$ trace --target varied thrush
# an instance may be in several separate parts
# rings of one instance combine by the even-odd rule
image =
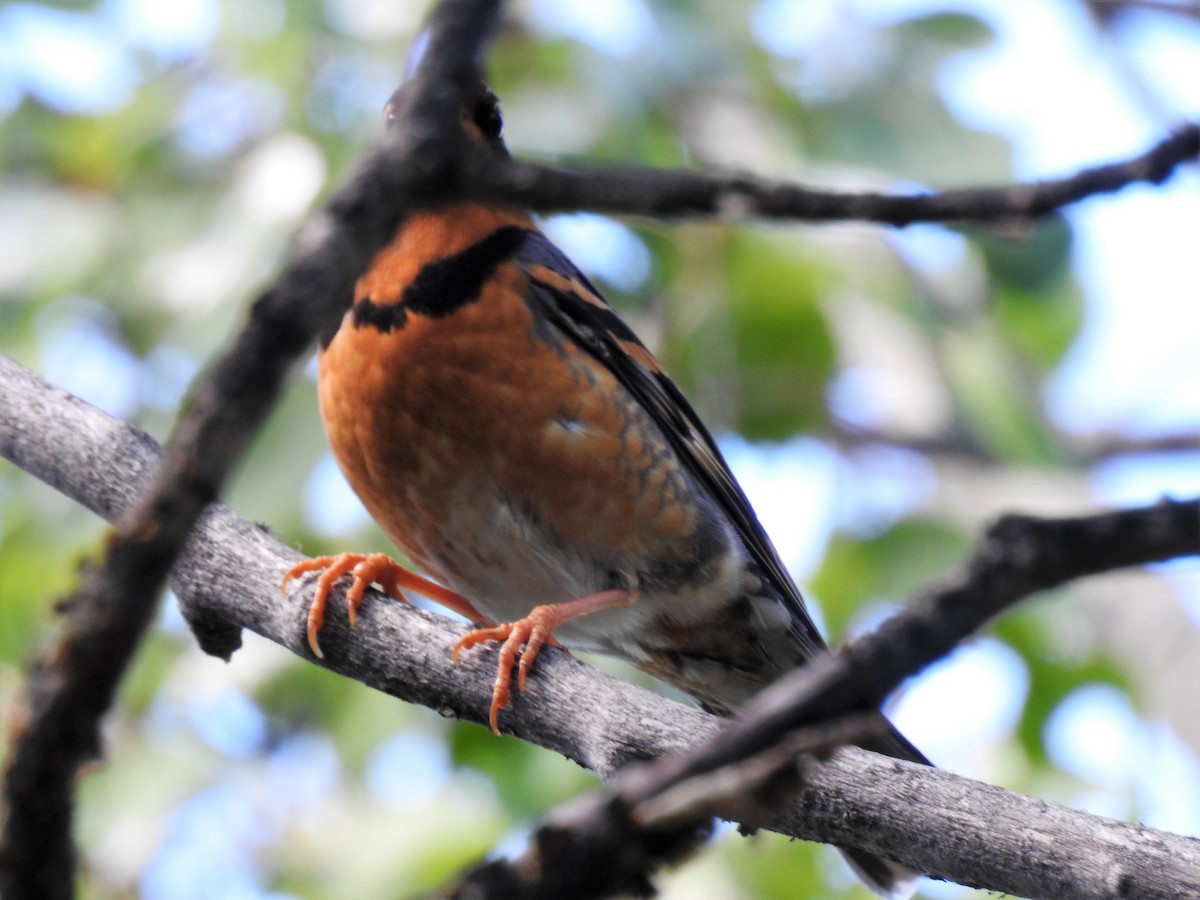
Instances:
[[[508,705],[514,666],[521,689],[540,648],[548,642],[615,655],[686,692],[713,714],[729,715],[764,686],[826,649],[797,588],[707,429],[657,361],[589,281],[520,209],[477,203],[457,203],[411,215],[357,283],[353,304],[334,333],[323,338],[319,356],[319,400],[330,443],[348,482],[391,539],[431,581],[378,554],[345,554],[300,562],[283,580],[320,570],[307,635],[315,655],[330,588],[342,574],[353,576],[346,598],[351,619],[372,582],[398,597],[405,589],[430,597],[480,625],[459,641],[454,653],[493,641],[501,644],[490,722]],[[482,84],[463,111],[463,126],[474,140],[505,156],[498,99]],[[889,894],[912,873],[863,851],[846,853],[867,884]],[[903,759],[927,762],[895,729],[870,747]]]

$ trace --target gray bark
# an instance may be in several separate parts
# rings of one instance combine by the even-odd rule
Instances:
[[[1200,896],[1200,841],[1091,815],[943,772],[847,748],[825,762],[811,765],[802,799],[793,803],[781,830],[800,838],[862,847],[939,878],[1030,898],[1170,898]],[[491,653],[468,653],[456,668],[449,653],[465,625],[371,594],[352,633],[335,602],[321,637],[326,659],[313,660],[304,635],[309,588],[280,596],[279,579],[301,555],[220,503],[212,505],[176,566],[170,581],[206,650],[226,657],[237,648],[241,628],[249,629],[306,659],[406,701],[479,723],[486,721],[495,666]],[[629,762],[654,758],[704,740],[721,729],[722,721],[590,668],[560,651],[543,651],[528,689],[502,717],[503,726],[519,737],[571,758],[608,781]],[[0,356],[0,454],[110,521],[130,507],[155,471],[162,451],[152,438],[56,388],[9,359]]]

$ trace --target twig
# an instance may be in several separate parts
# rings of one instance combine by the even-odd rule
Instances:
[[[1200,154],[1200,124],[1187,124],[1149,150],[1131,159],[1081,170],[1067,177],[996,188],[973,188],[908,195],[836,192],[767,181],[747,176],[723,176],[685,171],[560,169],[500,159],[479,150],[468,154],[461,195],[507,202],[544,212],[577,209],[661,217],[708,216],[819,221],[859,220],[901,226],[919,222],[1000,221],[1038,217],[1088,197],[1115,191],[1137,182],[1162,183],[1183,163],[1195,161]]]
[[[931,769],[848,749],[822,764],[806,767],[804,797],[773,828],[796,837],[865,847],[937,877],[1021,896],[1117,897],[1116,882],[1124,877],[1147,897],[1200,896],[1200,842],[1141,827],[1098,818]],[[585,666],[550,648],[540,659],[528,690],[502,720],[513,734],[588,766],[609,784],[632,762],[653,759],[702,743],[725,723]],[[0,454],[110,520],[128,510],[153,476],[160,452],[153,439],[47,384],[43,379],[0,356]],[[491,698],[492,662],[468,656],[457,669],[450,663],[450,650],[465,627],[372,593],[352,633],[341,616],[332,614],[326,622],[324,666],[398,698],[476,723],[485,723]],[[206,512],[170,580],[190,622],[202,621],[235,638],[245,627],[311,661],[305,638],[306,599],[301,592],[281,598],[277,582],[300,555],[218,503]],[[573,821],[598,805],[593,801],[559,823],[563,841],[572,841]],[[634,833],[627,850],[635,863],[646,843]],[[599,869],[611,875],[618,871],[606,862]],[[651,841],[655,863],[664,857]]]
[[[815,659],[758,695],[730,727],[696,749],[623,773],[611,795],[586,806],[574,801],[570,826],[557,821],[547,827],[555,839],[535,833],[530,850],[515,860],[490,863],[469,876],[460,887],[462,896],[501,896],[474,893],[478,885],[503,884],[513,897],[547,897],[547,883],[562,891],[562,872],[607,872],[608,882],[594,885],[592,896],[610,896],[647,882],[655,869],[672,862],[704,831],[713,807],[691,793],[697,815],[678,818],[670,829],[636,827],[632,813],[679,786],[740,765],[784,743],[795,730],[862,710],[876,709],[903,680],[943,656],[992,617],[1029,594],[1082,577],[1125,567],[1200,553],[1200,501],[1164,501],[1154,506],[1076,518],[1048,519],[1020,516],[1005,516],[990,529],[979,552],[959,574],[842,651]],[[1159,890],[1158,873],[1136,861],[1117,860],[1084,882],[1042,869],[1027,870],[1021,886],[1003,889],[1026,897],[1055,898],[1174,896]],[[851,834],[852,846],[887,855],[887,846],[872,843],[871,830],[858,821]],[[611,853],[609,841],[618,833],[640,853]],[[970,883],[997,886],[991,877]]]
[[[1106,22],[1121,13],[1129,11],[1143,11],[1175,15],[1200,21],[1200,3],[1179,0],[1175,2],[1168,0],[1086,0],[1086,5],[1097,17]]]
[[[319,333],[331,330],[348,301],[354,280],[411,209],[451,196],[473,196],[517,202],[539,210],[579,208],[663,215],[715,214],[820,220],[853,218],[894,224],[1033,216],[1136,181],[1159,182],[1200,150],[1200,128],[1190,124],[1142,156],[1054,181],[997,190],[967,190],[907,197],[820,191],[745,178],[657,172],[570,172],[504,161],[474,151],[455,132],[456,111],[483,42],[498,16],[499,0],[443,0],[431,21],[431,37],[404,127],[393,129],[299,238],[297,254],[276,284],[256,301],[246,327],[195,394],[194,402],[175,430],[166,461],[149,493],[121,520],[102,567],[95,570],[68,603],[62,636],[33,666],[5,780],[6,815],[0,853],[0,891],[7,897],[71,897],[74,855],[70,837],[72,779],[82,763],[99,753],[98,724],[151,616],[164,576],[204,507],[216,498],[232,467],[268,411],[291,364]]]
[[[787,804],[781,800],[803,785],[803,754],[827,757],[840,747],[857,743],[886,731],[885,720],[877,715],[859,713],[793,731],[778,743],[747,759],[686,779],[642,801],[630,809],[629,821],[639,830],[664,830],[694,827],[696,822],[716,816],[753,825],[774,820]]]
[[[957,575],[840,652],[814,661],[771,686],[749,705],[734,727],[688,759],[664,762],[656,774],[666,785],[759,752],[796,727],[862,709],[877,708],[902,681],[948,653],[958,642],[974,633],[988,620],[1026,596],[1085,576],[1200,553],[1200,501],[1162,501],[1156,505],[1074,518],[1042,518],[1010,514],[991,526],[978,553]]]
[[[930,456],[956,458],[984,464],[1002,464],[1001,460],[968,434],[909,435],[900,432],[857,427],[835,421],[823,436],[847,451],[862,446],[885,445],[907,449]],[[1180,431],[1140,437],[1112,433],[1076,434],[1059,434],[1058,439],[1069,461],[1077,465],[1090,465],[1121,456],[1153,454],[1200,453],[1200,431]]]
[[[412,109],[410,127],[390,133],[301,236],[297,254],[275,285],[259,298],[237,340],[196,392],[194,401],[175,429],[163,468],[144,498],[120,520],[104,561],[67,602],[62,635],[32,665],[4,784],[5,818],[0,853],[0,894],[9,899],[73,897],[74,851],[71,839],[72,783],[81,765],[99,754],[99,722],[149,622],[169,568],[204,508],[216,498],[230,471],[269,410],[293,361],[343,314],[355,280],[378,249],[392,236],[416,194],[426,199],[452,186],[435,143],[456,121],[459,92],[468,86],[470,69],[497,16],[499,0],[445,0],[432,19],[430,45],[417,79],[423,83]]]

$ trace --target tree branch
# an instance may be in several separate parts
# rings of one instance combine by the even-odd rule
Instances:
[[[972,188],[907,195],[826,191],[738,175],[723,176],[687,171],[562,169],[497,158],[474,147],[467,156],[461,186],[462,196],[506,202],[544,212],[578,209],[660,217],[715,216],[816,221],[858,220],[901,226],[919,222],[999,221],[1038,217],[1091,196],[1116,191],[1136,182],[1162,183],[1182,164],[1200,158],[1200,123],[1184,125],[1143,154],[1118,162],[1085,169],[1066,177],[995,188]]]
[[[1085,0],[1085,4],[1100,21],[1106,24],[1116,17],[1126,12],[1135,12],[1142,11],[1174,15],[1196,20],[1200,20],[1200,4],[1190,0]]]
[[[980,442],[965,434],[908,435],[897,431],[861,427],[834,420],[824,431],[822,436],[842,449],[851,450],[859,447],[885,445],[911,450],[932,457],[955,458],[983,464],[1002,464],[1001,460]],[[1200,453],[1200,431],[1180,431],[1143,436],[1130,436],[1107,432],[1084,434],[1059,433],[1056,438],[1064,453],[1069,456],[1069,462],[1077,466],[1089,466],[1121,456],[1186,453]]]
[[[865,847],[938,877],[1026,897],[1121,897],[1121,885],[1136,887],[1136,897],[1183,896],[1200,893],[1200,842],[1081,813],[934,770],[846,748],[824,764],[805,766],[803,794],[777,828],[797,837]],[[494,672],[490,657],[468,655],[457,668],[450,664],[450,650],[466,627],[372,592],[353,633],[340,615],[331,615],[323,632],[326,659],[312,660],[305,639],[306,595],[280,596],[279,579],[300,555],[218,503],[207,510],[170,579],[189,619],[224,637],[213,647],[227,656],[237,644],[227,639],[246,627],[303,657],[401,699],[480,724],[486,722]],[[540,658],[529,688],[501,720],[514,734],[575,760],[611,783],[627,764],[658,758],[712,738],[727,723],[605,675],[552,648]],[[10,360],[0,357],[0,453],[109,520],[128,510],[159,467],[160,452],[153,439],[53,387]],[[1177,551],[1177,536],[1145,532],[1139,548],[1099,562],[1099,567],[1128,563],[1159,539],[1161,558]],[[1199,516],[1200,504],[1174,504]],[[1059,562],[1055,571],[1063,578],[1071,567]]]
[[[10,899],[74,897],[74,851],[71,839],[72,785],[80,765],[99,754],[99,723],[149,622],[168,571],[201,512],[217,496],[235,463],[272,406],[290,366],[323,329],[332,328],[348,304],[355,280],[394,232],[412,205],[454,187],[442,148],[455,146],[443,136],[456,129],[459,98],[473,78],[473,64],[498,15],[499,0],[443,0],[431,21],[430,44],[421,67],[407,128],[392,130],[300,236],[296,255],[275,284],[258,299],[235,343],[200,385],[173,434],[165,462],[139,503],[124,510],[105,558],[67,602],[61,637],[36,660],[31,668],[5,779],[6,811],[0,853],[0,894]]]
[[[1028,595],[1085,576],[1177,557],[1200,554],[1200,501],[1164,501],[1154,506],[1076,518],[1004,517],[988,531],[982,548],[962,571],[838,653],[816,658],[766,689],[743,710],[732,725],[698,747],[622,774],[609,796],[586,805],[572,802],[569,825],[557,820],[540,831],[523,857],[483,865],[463,882],[464,896],[544,897],[572,889],[556,879],[567,873],[588,872],[594,897],[622,893],[647,882],[654,869],[673,860],[705,828],[712,813],[724,814],[718,797],[711,808],[697,801],[694,817],[677,817],[670,829],[639,823],[639,810],[693,782],[722,783],[714,774],[774,754],[798,731],[863,710],[876,709],[903,680],[944,655],[987,620]],[[1125,858],[1087,856],[1091,869],[1084,881],[1055,867],[1023,866],[1019,888],[1010,879],[1002,890],[1028,897],[1062,898],[1179,896],[1179,886],[1159,881],[1160,870],[1143,866],[1144,849]],[[880,839],[881,825],[857,820],[835,840],[890,857],[895,853],[893,841]],[[1005,874],[990,867],[985,878],[977,867],[970,881],[951,875],[952,880],[998,889]],[[981,867],[995,861],[997,844],[982,846]],[[761,775],[787,776],[785,756],[774,771]],[[1200,878],[1200,869],[1193,869],[1190,878]],[[915,865],[919,871],[945,872]],[[734,809],[746,809],[743,797]],[[938,833],[938,844],[949,835]]]
[[[897,224],[1038,215],[1079,199],[1138,181],[1157,183],[1200,151],[1200,128],[1190,124],[1143,155],[1124,162],[1088,169],[1068,178],[996,190],[960,191],[905,197],[820,191],[746,178],[663,172],[572,172],[500,160],[480,152],[458,135],[456,113],[463,90],[476,76],[476,59],[498,15],[500,0],[442,0],[431,21],[430,40],[400,127],[392,129],[300,236],[294,258],[274,286],[259,297],[242,332],[199,387],[171,439],[167,456],[142,500],[125,507],[105,559],[68,602],[62,637],[33,664],[5,781],[5,820],[0,852],[0,891],[8,897],[68,897],[72,895],[71,784],[80,764],[99,753],[98,724],[151,617],[161,583],[202,510],[217,497],[237,458],[266,415],[290,366],[318,334],[333,328],[348,302],[355,279],[411,209],[458,197],[481,197],[519,203],[539,210],[581,208],[662,215],[710,214],[819,219],[860,219]],[[207,637],[211,649],[233,639],[217,622]]]

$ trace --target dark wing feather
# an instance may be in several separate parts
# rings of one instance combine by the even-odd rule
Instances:
[[[795,636],[812,655],[826,647],[807,611],[799,591],[707,429],[669,376],[662,370],[631,329],[617,315],[583,274],[540,232],[531,231],[516,253],[516,261],[530,281],[532,298],[550,322],[613,373],[655,421],[689,471],[709,493],[732,524],[768,584],[791,612]]]

